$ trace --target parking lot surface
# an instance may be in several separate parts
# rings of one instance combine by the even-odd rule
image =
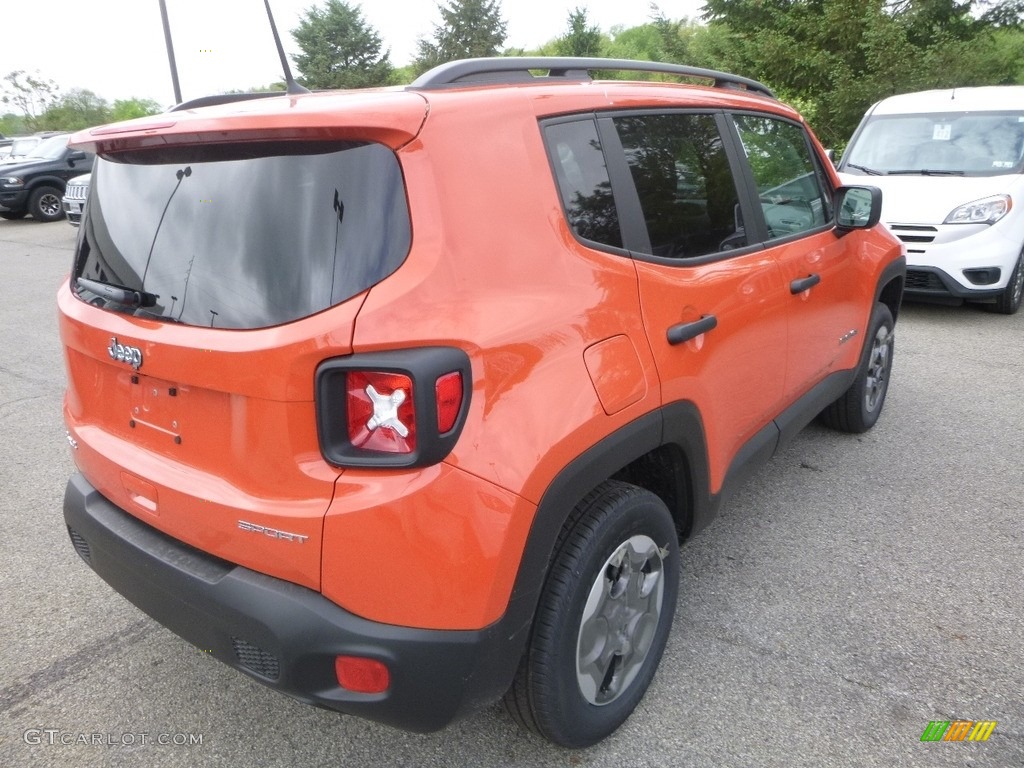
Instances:
[[[971,308],[905,304],[898,322],[893,380],[880,423],[861,436],[840,435],[814,424],[752,478],[712,525],[682,548],[682,577],[674,630],[653,686],[625,727],[603,743],[579,753],[560,749],[517,730],[498,704],[435,735],[414,735],[297,704],[213,660],[150,620],[101,582],[75,555],[62,522],[61,499],[72,466],[60,412],[64,373],[56,322],[55,291],[68,272],[76,230],[62,222],[42,224],[0,221],[0,514],[5,530],[0,549],[0,766],[616,766],[1024,766],[1024,565],[1021,500],[1024,495],[1024,312],[1009,318]],[[987,742],[922,742],[930,721],[996,721]]]

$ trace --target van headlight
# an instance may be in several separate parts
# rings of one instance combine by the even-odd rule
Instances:
[[[993,224],[1005,216],[1012,207],[1012,198],[1008,195],[996,195],[959,206],[950,213],[942,223],[947,224]]]

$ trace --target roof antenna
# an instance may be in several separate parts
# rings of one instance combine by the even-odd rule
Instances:
[[[293,77],[276,26],[270,5],[269,0],[264,0],[265,5],[268,17],[285,76],[286,88],[286,92],[290,95],[295,95],[303,93],[309,93],[309,90],[297,83]]]
[[[175,100],[176,104],[182,103],[182,99],[171,34],[168,18],[165,0],[159,0],[161,14],[165,40],[165,44],[167,52]]]

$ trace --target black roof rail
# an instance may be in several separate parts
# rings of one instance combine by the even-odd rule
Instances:
[[[439,65],[417,78],[408,88],[419,90],[433,90],[473,84],[531,82],[560,80],[567,81],[591,81],[591,70],[649,72],[712,80],[715,87],[745,89],[775,99],[775,95],[768,87],[758,81],[719,71],[668,63],[621,59],[609,59],[593,57],[490,57],[459,60]],[[547,71],[547,76],[533,76],[531,70]]]
[[[265,92],[255,92],[237,93],[217,94],[200,97],[176,104],[167,111],[171,112],[230,103],[268,97],[288,95],[286,91],[269,91]]]

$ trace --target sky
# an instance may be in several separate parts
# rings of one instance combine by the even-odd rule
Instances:
[[[19,69],[56,81],[62,93],[74,88],[87,88],[109,102],[130,98],[152,99],[165,108],[175,103],[158,0],[49,0],[38,5],[24,0],[4,0],[0,6],[0,29],[4,31],[0,54],[0,77]],[[283,79],[262,0],[166,0],[183,100],[234,89],[247,90]],[[631,27],[647,23],[651,17],[650,0],[502,0],[502,14],[508,25],[506,47],[534,48],[565,33],[569,13],[577,7],[586,8],[590,22],[609,34],[616,26]],[[436,0],[363,0],[358,3],[365,19],[381,36],[395,66],[410,64],[419,38],[432,39],[434,27],[441,21]],[[271,0],[271,5],[287,54],[298,52],[288,32],[296,27],[305,10],[319,3],[314,0]],[[670,19],[697,18],[704,0],[657,0],[661,12]]]

